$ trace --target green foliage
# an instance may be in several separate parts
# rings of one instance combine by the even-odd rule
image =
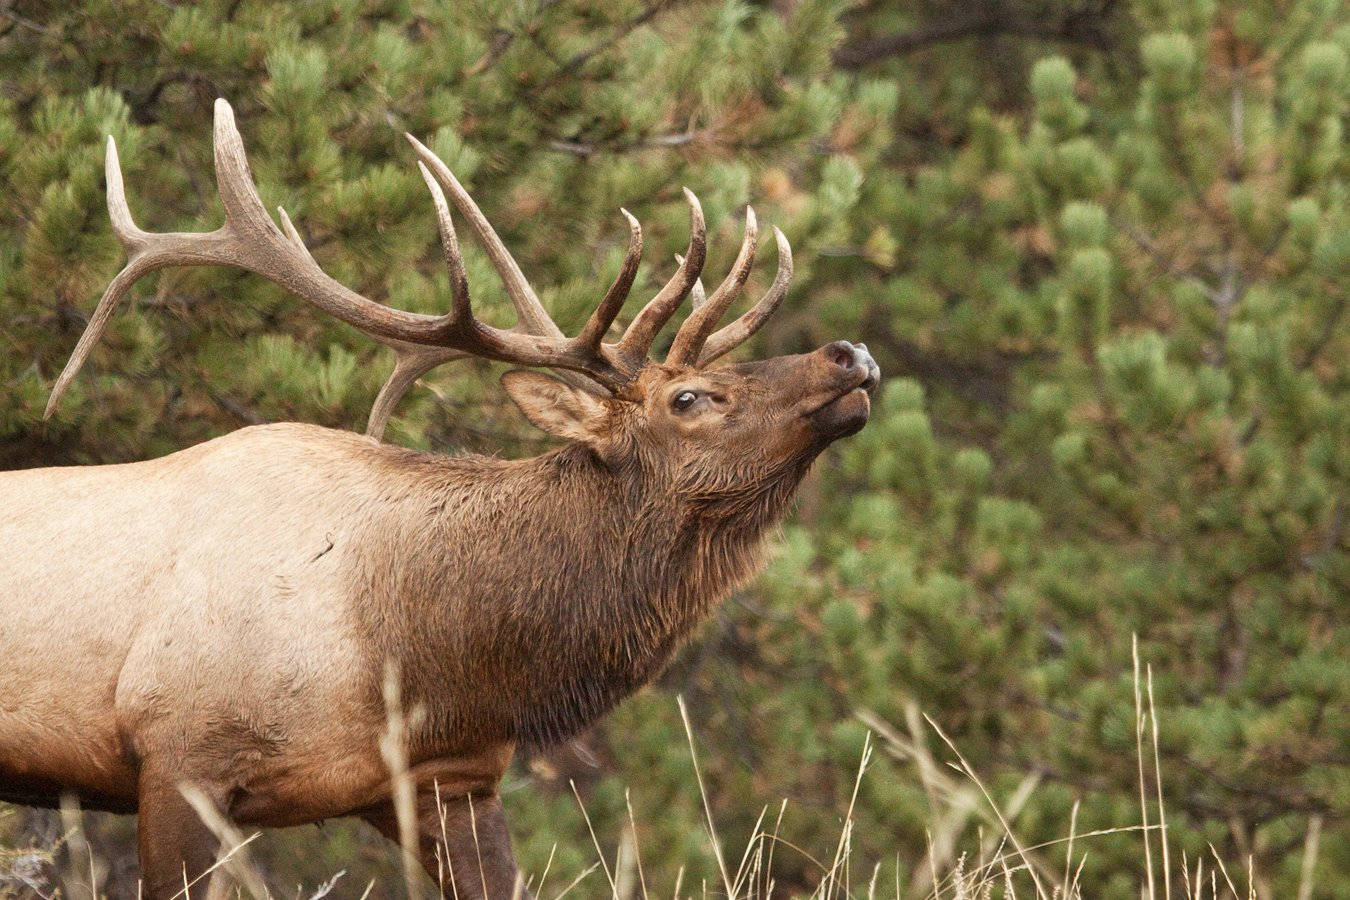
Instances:
[[[0,207],[0,466],[117,461],[164,453],[253,421],[296,419],[358,429],[391,361],[368,342],[254,277],[221,270],[170,270],[138,287],[51,422],[40,421],[48,389],[122,255],[103,214],[102,142],[116,137],[134,215],[149,230],[210,229],[219,221],[209,154],[211,100],[233,102],[265,201],[285,206],[327,271],[373,298],[427,313],[448,304],[430,207],[400,133],[427,139],[479,199],[564,329],[578,327],[618,265],[626,242],[619,205],[643,220],[649,250],[634,295],[648,295],[672,270],[687,233],[679,186],[699,192],[712,230],[708,273],[729,267],[745,202],[792,239],[798,272],[784,309],[758,340],[758,353],[798,352],[838,337],[865,340],[886,373],[870,426],[826,454],[759,580],[736,596],[664,678],[574,747],[522,761],[505,793],[524,867],[539,873],[558,842],[550,882],[561,885],[594,861],[588,832],[567,786],[575,778],[610,859],[633,803],[648,884],[717,882],[673,692],[687,696],[713,810],[730,847],[750,833],[761,806],[790,798],[782,833],[827,856],[850,793],[868,719],[907,733],[915,708],[931,714],[1004,801],[1033,773],[1040,781],[1014,823],[1026,845],[1063,837],[1076,800],[1079,832],[1138,822],[1131,636],[1152,673],[1173,854],[1251,856],[1270,896],[1295,895],[1310,820],[1322,821],[1314,897],[1350,895],[1350,648],[1346,494],[1350,465],[1350,341],[1345,324],[1350,253],[1350,24],[1336,1],[1141,0],[1097,21],[1069,15],[1083,4],[1000,2],[989,21],[968,19],[975,4],[882,4],[617,3],[213,2],[180,5],[99,1],[62,12],[20,2],[0,24],[0,168],[10,201]],[[389,438],[434,449],[539,449],[499,396],[487,365],[459,363],[425,378],[398,410]],[[856,858],[900,862],[902,880],[922,890],[927,830],[948,813],[909,758],[879,754],[860,787],[852,841]],[[1094,838],[1083,874],[1095,897],[1138,896],[1138,836]],[[366,840],[342,828],[293,838],[331,850],[294,864],[295,880],[317,881]],[[511,322],[487,259],[472,249],[467,262],[477,305],[493,322]],[[941,34],[935,23],[972,23],[949,41],[867,56],[858,49],[892,32]],[[813,863],[782,852],[779,883],[803,891],[821,877]]]

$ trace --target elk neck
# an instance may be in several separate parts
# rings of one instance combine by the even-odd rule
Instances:
[[[676,649],[718,601],[756,570],[765,532],[778,522],[810,461],[803,461],[771,476],[753,479],[716,499],[689,495],[638,467],[610,468],[581,444],[516,462],[471,455],[446,458],[391,449],[389,508],[371,517],[366,549],[351,572],[365,601],[359,627],[373,654],[393,660],[401,672],[406,695],[427,710],[421,749],[428,754],[454,752],[485,740],[509,740],[542,747],[570,738],[660,672]]]

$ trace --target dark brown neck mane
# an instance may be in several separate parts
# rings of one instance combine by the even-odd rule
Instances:
[[[765,532],[779,521],[809,462],[738,487],[733,496],[694,498],[635,468],[609,468],[584,446],[572,445],[531,459],[508,461],[478,456],[440,457],[387,448],[390,508],[372,516],[370,542],[396,561],[377,570],[353,566],[362,594],[371,599],[360,626],[374,648],[392,658],[407,675],[406,693],[428,711],[420,750],[441,754],[486,740],[514,740],[524,745],[544,746],[568,739],[655,676],[715,603],[755,572]]]

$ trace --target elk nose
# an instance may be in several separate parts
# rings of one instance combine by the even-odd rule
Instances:
[[[860,343],[855,345],[843,340],[832,342],[823,349],[827,360],[845,373],[860,371],[866,374],[859,386],[866,390],[870,391],[879,383],[880,371],[878,366],[871,356],[865,344]]]
[[[849,341],[839,340],[832,343],[823,348],[827,360],[834,365],[846,372],[853,370],[858,364],[855,348]]]

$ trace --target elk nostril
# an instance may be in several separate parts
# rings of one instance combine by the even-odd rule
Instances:
[[[846,341],[837,341],[829,346],[827,355],[830,361],[841,368],[847,370],[853,368],[857,362],[853,346]]]

